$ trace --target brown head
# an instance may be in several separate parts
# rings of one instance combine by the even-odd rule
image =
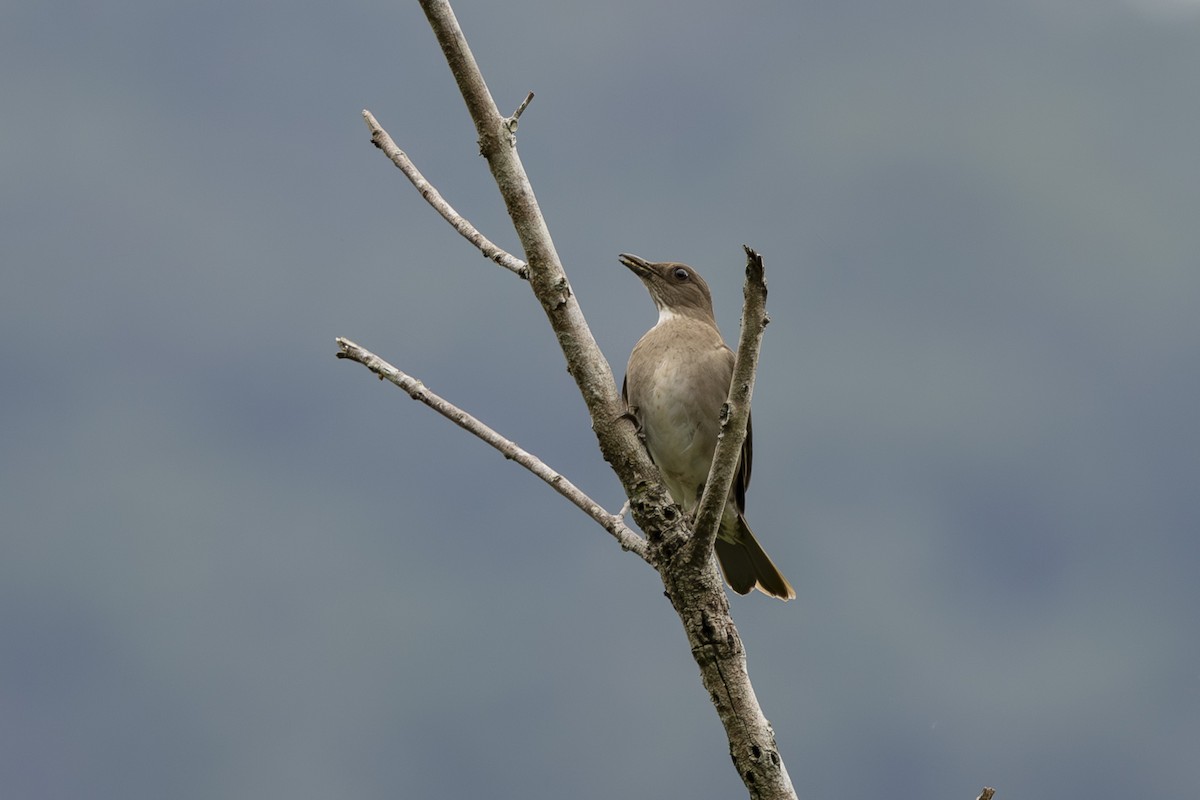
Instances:
[[[637,275],[645,285],[661,314],[665,313],[696,318],[715,324],[710,290],[702,277],[688,265],[676,262],[653,263],[632,254],[620,254],[618,261]]]

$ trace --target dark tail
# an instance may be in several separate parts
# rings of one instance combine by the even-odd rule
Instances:
[[[736,593],[745,594],[756,588],[768,595],[787,601],[796,597],[794,589],[761,547],[742,516],[738,513],[735,530],[729,531],[727,519],[715,542],[715,553],[726,580]]]

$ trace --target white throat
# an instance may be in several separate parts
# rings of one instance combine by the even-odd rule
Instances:
[[[659,317],[655,327],[660,326],[666,323],[679,318],[681,316],[669,308],[664,306],[659,308]]]

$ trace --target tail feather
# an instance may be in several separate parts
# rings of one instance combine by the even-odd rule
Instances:
[[[738,513],[733,531],[729,530],[730,520],[726,519],[716,540],[714,549],[725,579],[736,593],[745,594],[756,588],[768,595],[787,601],[796,597],[795,591],[762,548],[742,516]]]

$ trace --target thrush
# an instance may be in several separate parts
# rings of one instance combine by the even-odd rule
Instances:
[[[709,472],[720,428],[720,413],[729,393],[735,356],[723,340],[714,317],[710,290],[702,277],[688,265],[674,262],[652,263],[631,254],[621,254],[618,260],[642,280],[659,310],[658,322],[635,345],[628,363],[623,390],[625,402],[674,502],[690,515],[696,510]],[[795,591],[766,554],[744,519],[745,493],[751,477],[752,431],[749,421],[734,481],[722,515],[713,550],[726,580],[735,593],[746,594],[755,589],[786,601],[795,597]]]

